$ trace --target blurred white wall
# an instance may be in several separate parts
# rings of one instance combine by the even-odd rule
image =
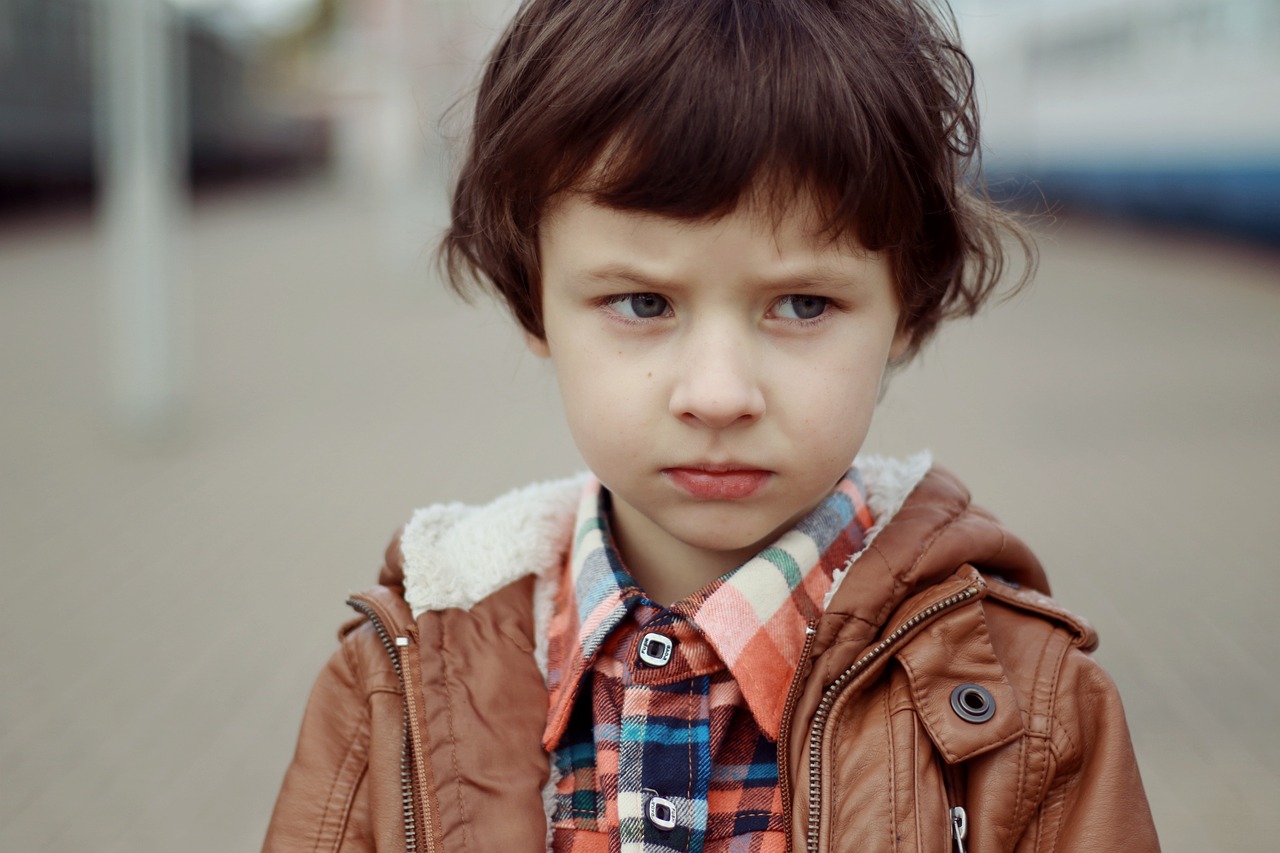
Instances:
[[[1280,4],[1270,0],[1078,0],[1069,4],[1050,0],[956,0],[955,6],[963,35],[977,66],[982,86],[989,162],[1023,166],[1127,165],[1156,162],[1174,164],[1229,160],[1280,160]]]

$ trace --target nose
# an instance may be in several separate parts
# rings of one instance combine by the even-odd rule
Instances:
[[[765,397],[749,342],[727,329],[717,329],[690,336],[680,353],[676,382],[670,397],[670,412],[689,425],[718,429],[754,422],[765,413]]]

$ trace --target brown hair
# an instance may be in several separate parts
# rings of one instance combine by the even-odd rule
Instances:
[[[1014,235],[1028,260],[1019,287],[1034,266],[1034,251],[1027,234],[991,203],[978,179],[978,124],[972,65],[959,46],[950,10],[921,0],[525,0],[489,59],[478,93],[471,138],[452,199],[452,222],[440,248],[448,280],[462,294],[471,280],[489,281],[527,332],[543,338],[537,248],[538,222],[551,198],[567,190],[583,190],[604,206],[693,219],[728,214],[752,191],[809,192],[822,207],[829,236],[854,235],[864,247],[890,256],[913,355],[944,319],[974,314],[995,289],[1006,261],[1001,232]]]

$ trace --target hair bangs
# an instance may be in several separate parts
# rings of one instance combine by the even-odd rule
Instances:
[[[667,23],[680,38],[653,38],[655,48],[608,67],[615,80],[597,78],[589,84],[600,96],[583,106],[583,114],[597,117],[592,128],[576,128],[555,147],[561,161],[546,171],[559,177],[542,191],[544,199],[569,189],[588,193],[598,203],[616,208],[689,219],[721,216],[748,202],[775,216],[784,216],[800,196],[816,205],[822,217],[820,229],[832,238],[852,234],[874,251],[909,242],[920,214],[919,189],[911,182],[902,142],[879,115],[894,95],[873,85],[876,62],[868,57],[864,73],[849,68],[849,56],[859,48],[840,39],[842,29],[826,19],[840,10],[820,4],[713,0],[692,5],[658,4],[660,10],[685,12],[672,21],[651,21],[659,33]],[[567,115],[559,123],[563,128],[577,123]]]

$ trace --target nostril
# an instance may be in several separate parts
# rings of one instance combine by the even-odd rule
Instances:
[[[952,708],[958,716],[971,723],[981,723],[991,719],[995,712],[995,703],[994,698],[988,690],[976,684],[967,683],[960,685],[953,690],[950,699]]]

